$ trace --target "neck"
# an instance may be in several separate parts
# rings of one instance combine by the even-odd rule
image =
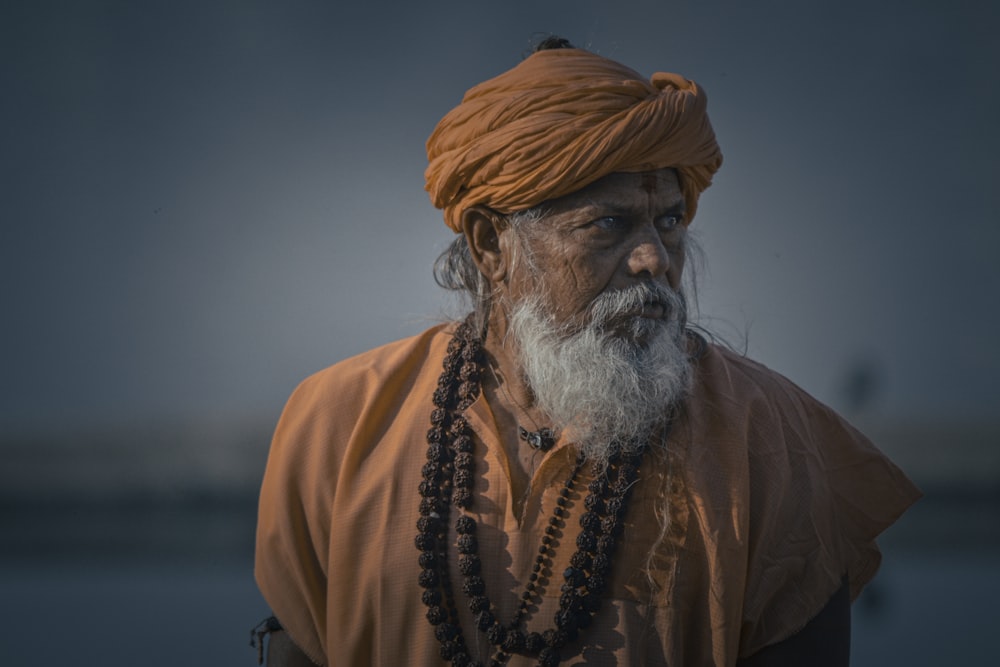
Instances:
[[[506,315],[496,307],[491,314],[484,347],[492,372],[486,374],[483,381],[484,389],[491,394],[500,407],[510,413],[517,423],[531,430],[546,426],[547,418],[537,406],[534,394],[522,371],[516,342],[509,332]]]

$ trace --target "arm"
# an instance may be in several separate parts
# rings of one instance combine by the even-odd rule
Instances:
[[[787,665],[810,665],[814,667],[845,667],[849,664],[850,652],[850,598],[849,585],[846,578],[841,587],[831,598],[823,609],[802,630],[785,640],[765,648],[751,656],[737,662],[737,667],[771,667]]]

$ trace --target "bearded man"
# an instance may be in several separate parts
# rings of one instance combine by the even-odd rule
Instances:
[[[268,654],[271,664],[368,665],[843,665],[848,661],[849,605],[880,564],[875,538],[920,495],[898,469],[841,418],[778,374],[707,340],[687,324],[682,275],[698,198],[722,162],[699,86],[679,75],[658,73],[648,80],[619,64],[551,38],[517,67],[475,88],[442,120],[428,141],[427,190],[458,237],[437,265],[439,283],[471,293],[474,309],[470,317],[348,359],[307,379],[292,395],[275,434],[261,494],[255,576],[276,617]]]

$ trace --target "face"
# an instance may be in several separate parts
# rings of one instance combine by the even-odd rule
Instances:
[[[521,266],[511,271],[507,284],[507,296],[515,303],[542,290],[542,298],[555,322],[575,329],[587,323],[589,307],[598,295],[640,283],[655,282],[675,290],[679,289],[684,260],[685,208],[682,192],[674,169],[665,169],[652,172],[611,174],[576,192],[543,204],[545,215],[541,221],[526,225],[521,233],[528,250],[530,267]],[[666,315],[659,304],[645,304],[633,316],[638,318],[660,319]]]

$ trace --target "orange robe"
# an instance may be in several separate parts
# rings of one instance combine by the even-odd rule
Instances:
[[[601,609],[579,640],[562,649],[564,664],[727,665],[794,634],[826,604],[847,573],[855,596],[874,575],[881,558],[874,539],[920,496],[918,490],[864,436],[778,373],[711,344],[697,363],[692,392],[666,446],[645,456]],[[260,497],[256,573],[260,590],[295,642],[317,663],[335,665],[442,665],[437,642],[422,603],[415,539],[421,476],[434,390],[452,328],[444,325],[341,362],[307,379],[293,392],[276,431]],[[488,403],[481,397],[465,414],[477,437],[474,515],[487,591],[502,621],[512,616],[574,454],[571,443],[559,442],[539,463],[519,516],[511,497],[508,465]],[[583,497],[575,493],[536,607],[527,619],[528,631],[552,628],[564,569],[574,550]],[[452,571],[467,644],[486,662],[490,646],[475,628],[461,589],[461,574]],[[510,665],[535,664],[516,655]],[[669,511],[666,531],[657,513]],[[452,543],[451,566],[458,562]]]

